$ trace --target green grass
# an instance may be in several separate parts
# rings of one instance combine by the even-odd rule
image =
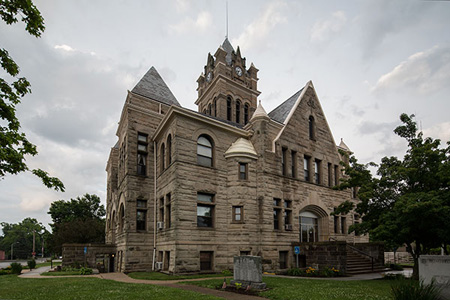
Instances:
[[[126,274],[130,277],[135,279],[150,280],[182,280],[187,279],[208,278],[214,278],[217,277],[222,278],[226,277],[222,274],[214,274],[192,275],[168,275],[163,273],[157,272],[133,272],[128,274]]]
[[[295,299],[296,300],[379,300],[388,300],[392,299],[390,286],[393,281],[383,280],[359,281],[347,281],[325,280],[280,278],[272,277],[263,277],[263,281],[266,283],[269,290],[261,293],[259,295],[270,299],[283,300]],[[190,282],[184,282],[184,284],[196,285],[209,288],[215,288],[224,284],[222,279]]]
[[[16,299],[27,300],[44,299],[48,300],[81,299],[85,300],[124,299],[150,299],[154,300],[179,299],[222,299],[216,297],[200,294],[195,292],[166,287],[152,285],[123,283],[114,281],[95,278],[53,278],[35,279],[19,278],[14,275],[5,275],[0,277],[0,299]]]

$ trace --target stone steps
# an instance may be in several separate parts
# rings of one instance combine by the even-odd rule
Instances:
[[[362,274],[366,273],[379,272],[384,271],[384,266],[378,263],[374,262],[373,271],[372,268],[372,263],[370,258],[359,254],[349,250],[347,253],[347,274],[350,275]]]

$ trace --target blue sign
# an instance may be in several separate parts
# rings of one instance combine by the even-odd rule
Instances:
[[[84,247],[84,254],[88,253],[87,252],[87,247]]]
[[[300,247],[299,246],[295,246],[294,249],[294,253],[296,254],[300,254]]]

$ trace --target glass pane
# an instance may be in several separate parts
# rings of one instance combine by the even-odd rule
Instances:
[[[197,226],[200,227],[212,227],[212,219],[211,217],[207,217],[197,216]]]
[[[147,151],[147,146],[146,145],[138,144],[138,151]]]
[[[138,141],[145,142],[147,142],[147,137],[146,135],[138,134]]]
[[[142,208],[146,208],[147,206],[147,201],[143,200],[137,200],[137,207]]]
[[[197,146],[197,154],[200,155],[208,157],[212,157],[212,151],[211,147],[207,147],[199,144]]]
[[[213,195],[208,194],[204,194],[198,193],[197,195],[197,199],[198,201],[207,202],[213,202]]]
[[[206,146],[211,148],[212,146],[210,141],[206,138],[202,136],[201,135],[198,139],[197,143],[200,145]]]
[[[212,167],[212,159],[208,157],[200,156],[198,154],[197,158],[197,162],[198,164],[203,166]]]
[[[197,208],[197,216],[200,216],[211,217],[211,208],[210,206],[206,206],[198,205]]]

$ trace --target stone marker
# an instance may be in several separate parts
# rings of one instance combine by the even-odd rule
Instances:
[[[266,284],[262,282],[262,262],[261,257],[257,256],[235,256],[234,259],[234,280],[230,281],[232,285],[238,284],[242,284],[242,288],[246,288],[250,285],[252,289],[266,289]]]
[[[419,258],[419,275],[421,280],[426,284],[430,284],[433,279],[434,279],[437,286],[442,288],[441,296],[445,299],[450,299],[450,256],[428,255],[421,255]]]

